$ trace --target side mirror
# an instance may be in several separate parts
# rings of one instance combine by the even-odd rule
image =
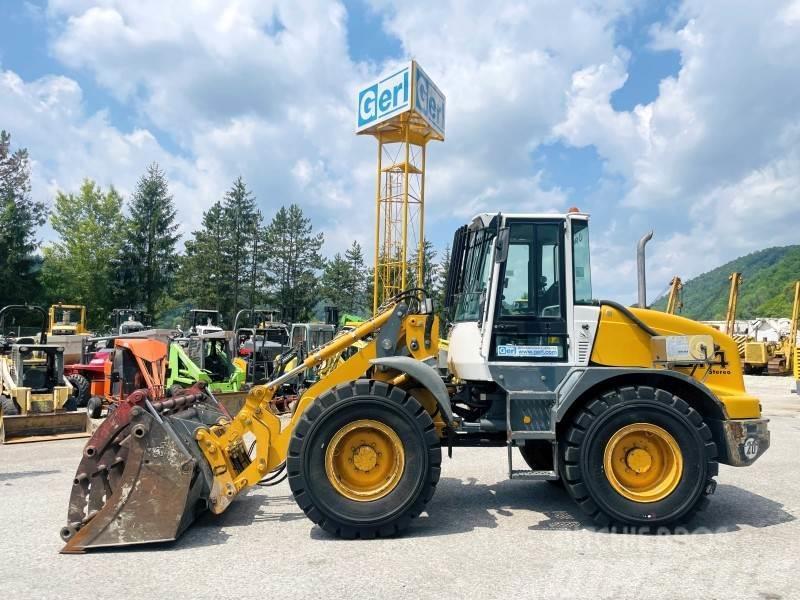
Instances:
[[[495,242],[495,263],[503,263],[507,260],[509,248],[510,230],[507,226],[499,230]]]

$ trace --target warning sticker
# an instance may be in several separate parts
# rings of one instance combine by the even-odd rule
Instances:
[[[558,358],[560,354],[560,346],[539,346],[497,345],[496,352],[498,357],[519,357],[542,358]]]
[[[689,336],[669,336],[666,338],[667,354],[670,358],[689,357]]]

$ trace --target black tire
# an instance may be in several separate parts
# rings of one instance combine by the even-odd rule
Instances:
[[[9,397],[4,395],[0,395],[0,410],[4,416],[14,416],[19,415],[19,408],[15,402]]]
[[[86,407],[86,411],[89,416],[94,419],[100,418],[102,414],[103,399],[98,396],[92,396],[88,401]]]
[[[370,538],[392,536],[408,527],[412,519],[418,516],[433,495],[440,476],[441,460],[440,442],[430,416],[414,398],[402,389],[377,381],[362,379],[338,387],[323,394],[311,404],[300,419],[292,435],[287,460],[288,479],[296,501],[311,521],[333,534],[343,538]],[[396,486],[384,497],[365,502],[350,499],[336,491],[329,481],[325,469],[325,451],[330,440],[344,425],[360,419],[373,419],[390,427],[402,442],[405,455],[405,467]]]
[[[73,374],[66,377],[66,378],[74,388],[73,395],[76,400],[77,407],[85,407],[90,397],[90,381],[84,375],[78,374]]]
[[[709,501],[706,497],[716,487],[713,478],[718,473],[717,450],[711,432],[699,413],[680,398],[663,389],[640,386],[622,388],[608,392],[588,403],[575,417],[561,446],[565,483],[568,493],[597,524],[603,527],[633,526],[640,527],[670,527],[686,521]],[[639,502],[626,498],[614,489],[606,476],[603,459],[606,445],[613,434],[623,427],[635,423],[649,423],[662,428],[672,436],[679,447],[683,460],[683,472],[674,490],[664,498],[653,502]]]

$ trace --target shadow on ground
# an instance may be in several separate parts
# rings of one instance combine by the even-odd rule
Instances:
[[[438,484],[436,494],[428,506],[427,514],[423,514],[404,535],[408,537],[426,537],[467,533],[479,528],[495,529],[503,519],[513,516],[520,517],[520,512],[529,513],[532,522],[527,528],[532,531],[560,531],[585,530],[600,533],[654,534],[675,533],[714,534],[738,531],[744,526],[760,528],[778,525],[795,520],[794,516],[785,510],[780,503],[732,485],[719,485],[708,507],[683,526],[672,531],[639,529],[610,530],[597,528],[589,517],[584,515],[561,487],[545,482],[504,481],[489,485],[477,483],[474,479],[443,478]],[[317,539],[337,539],[315,526],[310,535]]]
[[[24,471],[14,472],[0,473],[0,482],[4,482],[19,479],[26,479],[41,476],[54,474],[61,472],[58,470],[39,470],[35,471]]]
[[[489,485],[477,483],[475,479],[442,478],[439,483],[436,492],[425,513],[415,520],[403,537],[420,538],[461,534],[484,528],[497,528],[502,520],[513,516],[530,518],[529,531],[568,531],[583,530],[607,535],[610,530],[596,528],[590,518],[584,515],[561,487],[544,482],[504,481]],[[265,522],[272,523],[279,528],[281,523],[307,519],[290,495],[272,496],[268,493],[255,492],[239,496],[223,515],[203,514],[176,542],[118,549],[122,551],[180,549],[225,544],[236,532],[229,529]],[[744,527],[764,528],[792,521],[796,518],[784,509],[782,504],[736,486],[723,484],[718,486],[709,506],[684,526],[675,530],[675,534],[722,534],[737,531]],[[308,521],[310,537],[322,541],[341,541]],[[671,532],[636,529],[612,532],[624,534],[662,534]]]

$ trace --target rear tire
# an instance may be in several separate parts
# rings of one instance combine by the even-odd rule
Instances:
[[[287,459],[288,479],[296,501],[308,517],[326,531],[343,538],[370,538],[392,536],[408,527],[412,519],[418,516],[432,496],[440,476],[441,456],[440,442],[430,416],[414,398],[402,389],[377,381],[362,379],[333,389],[320,396],[305,411],[293,433]],[[363,473],[352,476],[369,478],[371,468],[386,468],[392,457],[401,456],[402,466],[362,489],[357,489],[358,482],[351,487],[347,464],[347,460]],[[377,458],[363,471],[361,449],[372,455],[368,445],[377,451]],[[384,442],[388,439],[396,441],[394,449]],[[351,428],[360,433],[346,433]]]
[[[591,401],[576,415],[561,446],[565,482],[568,494],[602,527],[626,526],[649,527],[672,526],[688,520],[694,512],[704,506],[715,485],[713,478],[718,473],[717,450],[710,430],[700,415],[682,399],[663,389],[641,386],[610,391]],[[636,487],[649,480],[651,474],[654,480],[650,487]]]
[[[91,418],[96,419],[100,418],[102,414],[102,409],[103,401],[101,397],[97,396],[92,396],[88,401],[86,407],[86,412]]]
[[[73,397],[76,399],[77,407],[85,407],[90,397],[90,381],[84,375],[78,374],[74,374],[66,377],[66,378],[74,388]]]
[[[14,416],[19,415],[19,408],[15,402],[9,397],[4,395],[0,395],[0,412],[5,416]]]

